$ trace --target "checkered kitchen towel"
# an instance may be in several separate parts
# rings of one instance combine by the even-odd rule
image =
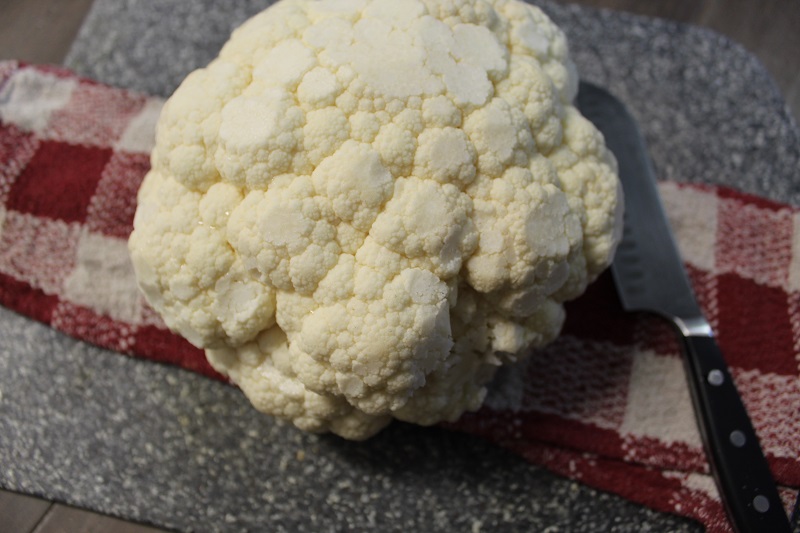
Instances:
[[[62,69],[0,62],[0,303],[75,337],[128,355],[174,364],[218,379],[201,352],[169,332],[138,293],[126,248],[135,208],[135,193],[148,168],[154,125],[163,101],[81,79]],[[730,531],[702,451],[677,343],[672,330],[659,319],[623,313],[617,302],[608,275],[601,277],[582,298],[568,305],[568,319],[562,336],[536,356],[523,375],[508,381],[483,409],[448,427],[482,436],[560,474],[661,510],[697,518],[712,532]],[[721,188],[663,183],[660,189],[698,296],[713,326],[756,428],[788,507],[800,486],[800,210]]]

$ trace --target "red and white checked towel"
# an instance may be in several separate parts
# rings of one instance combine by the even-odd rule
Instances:
[[[138,293],[126,246],[135,208],[135,194],[148,167],[154,125],[163,101],[79,78],[64,69],[0,62],[0,303],[73,336],[128,355],[174,364],[219,379],[200,351],[169,332]],[[663,511],[690,516],[704,523],[709,532],[730,531],[701,447],[677,343],[672,330],[659,319],[622,313],[607,275],[598,280],[583,297],[568,305],[568,319],[562,337],[534,357],[516,391],[448,427],[482,436],[560,474]],[[693,282],[750,413],[788,508],[800,489],[800,210],[722,188],[663,183],[660,189]]]

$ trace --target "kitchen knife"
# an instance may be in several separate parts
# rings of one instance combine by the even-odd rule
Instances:
[[[581,113],[603,133],[607,145],[617,158],[625,201],[624,233],[611,269],[624,310],[652,312],[671,321],[681,336],[689,387],[706,453],[724,505],[734,529],[740,533],[790,533],[790,527],[767,463],[750,420],[711,329],[696,300],[670,229],[657,189],[654,171],[644,141],[633,118],[622,103],[602,88],[582,82],[577,101]]]

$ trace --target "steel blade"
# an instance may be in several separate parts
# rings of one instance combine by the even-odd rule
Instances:
[[[646,145],[634,119],[622,103],[602,88],[586,83],[581,83],[577,104],[582,114],[603,133],[607,145],[617,159],[625,200],[624,233],[612,265],[612,272],[624,309],[631,311],[650,311],[680,322],[684,322],[702,318],[702,313],[698,305],[678,250],[658,191],[654,170],[648,155]]]

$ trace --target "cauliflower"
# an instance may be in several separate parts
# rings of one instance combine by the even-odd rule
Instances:
[[[141,291],[171,329],[205,350],[211,365],[238,385],[258,409],[313,432],[330,431],[349,439],[367,439],[394,418],[423,425],[452,420],[482,405],[488,384],[500,365],[522,359],[557,336],[564,319],[563,301],[577,297],[608,264],[619,238],[622,199],[614,160],[598,131],[572,107],[578,80],[563,33],[538,9],[517,0],[281,0],[238,28],[213,62],[189,75],[167,102],[160,117],[150,171],[142,185],[129,247]]]

